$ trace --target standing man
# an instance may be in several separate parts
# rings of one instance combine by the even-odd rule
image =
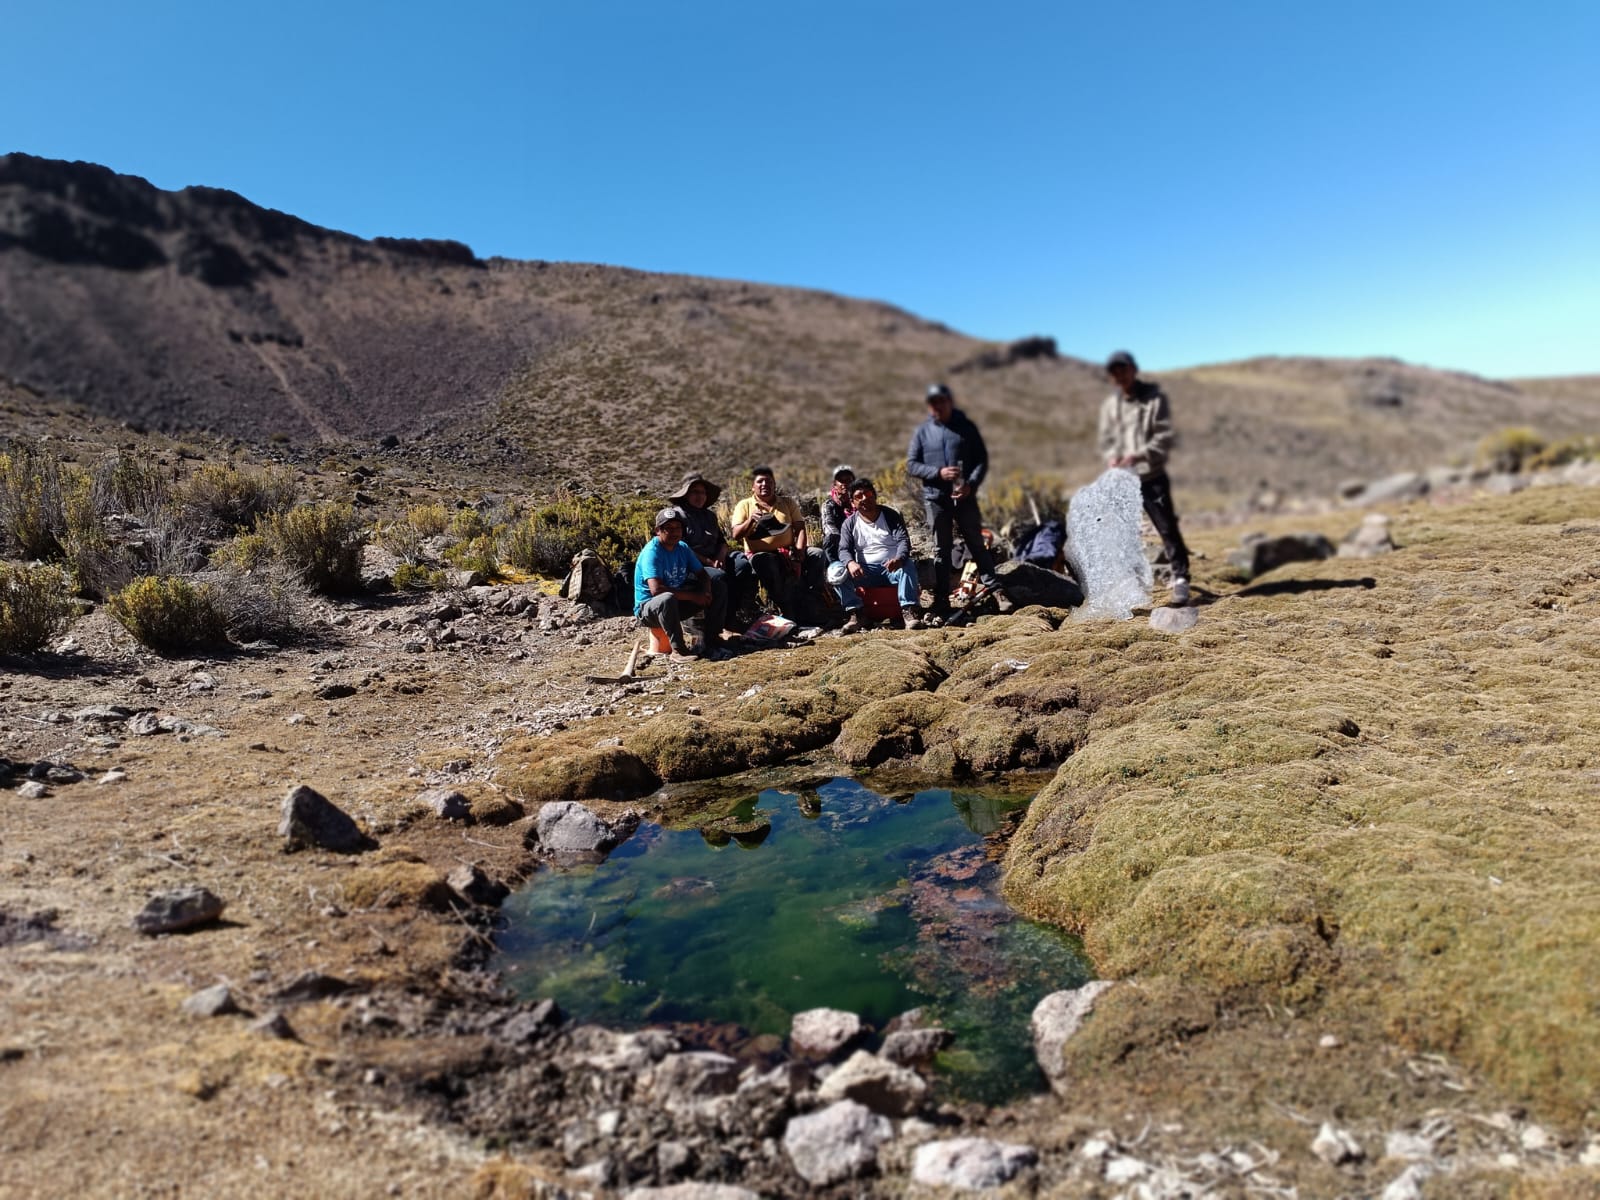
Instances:
[[[933,532],[936,551],[933,605],[929,615],[943,622],[950,614],[950,589],[952,566],[953,531],[957,529],[978,569],[980,582],[985,589],[999,588],[993,557],[983,540],[982,520],[975,493],[987,473],[987,449],[975,424],[954,405],[952,392],[944,383],[929,386],[925,397],[929,416],[912,434],[907,453],[907,472],[923,481],[927,520]]]
[[[1162,541],[1171,572],[1171,603],[1184,606],[1190,602],[1189,553],[1180,531],[1165,465],[1174,440],[1169,399],[1158,384],[1140,379],[1133,354],[1119,350],[1108,357],[1106,371],[1117,387],[1104,401],[1099,414],[1098,447],[1108,466],[1132,469],[1139,477],[1145,510]]]
[[[685,638],[681,620],[695,610],[705,610],[707,631],[721,628],[726,593],[715,595],[703,565],[682,538],[685,526],[682,513],[676,508],[665,508],[655,518],[655,535],[638,556],[634,571],[635,615],[643,625],[659,628],[667,634],[674,660],[694,657]]]
[[[822,551],[808,546],[808,536],[803,516],[796,502],[778,493],[772,468],[758,465],[752,473],[752,494],[740,500],[732,513],[729,537],[740,541],[771,603],[787,618],[798,621],[808,614],[801,612],[802,598],[819,590],[827,562]]]

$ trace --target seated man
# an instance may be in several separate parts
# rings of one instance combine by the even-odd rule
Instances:
[[[809,594],[819,593],[827,560],[820,549],[808,547],[808,535],[801,511],[794,501],[778,494],[772,469],[763,465],[754,469],[751,495],[741,499],[732,514],[731,538],[740,540],[769,599],[787,619],[799,621],[813,614],[807,613]]]
[[[686,474],[675,495],[669,497],[669,503],[678,508],[684,520],[684,541],[700,561],[709,579],[713,595],[721,594],[723,616],[754,608],[757,580],[747,555],[729,546],[712,506],[720,494],[720,487],[696,472]],[[713,646],[723,631],[721,626],[713,628],[708,619],[706,633],[707,644]]]
[[[859,594],[860,586],[894,586],[902,609],[901,627],[911,629],[923,627],[920,609],[920,588],[906,524],[896,510],[879,505],[873,481],[863,478],[854,480],[850,493],[855,510],[841,528],[840,561],[844,571],[833,568],[833,577],[843,579],[835,586],[842,604],[850,614],[840,632],[848,634],[862,629],[861,611],[865,603]]]
[[[684,522],[682,513],[674,507],[659,511],[655,520],[655,536],[641,552],[634,570],[635,615],[643,625],[662,629],[668,637],[674,659],[691,658],[694,654],[685,639],[682,622],[687,610],[705,610],[707,627],[720,629],[723,613],[702,564],[688,545],[683,542]]]
[[[833,480],[829,494],[821,502],[821,518],[823,533],[823,549],[828,562],[833,563],[839,561],[839,546],[840,532],[844,521],[853,511],[850,495],[850,486],[855,478],[853,469],[845,464],[834,468]]]

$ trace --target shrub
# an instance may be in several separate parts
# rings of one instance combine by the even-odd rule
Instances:
[[[204,464],[177,488],[174,500],[185,521],[209,537],[218,537],[249,529],[262,518],[282,514],[294,504],[298,492],[292,473],[283,467],[257,471],[220,464]]]
[[[166,504],[172,491],[172,484],[163,469],[141,458],[120,452],[102,460],[93,470],[92,484],[94,506],[99,515],[122,514],[154,514]]]
[[[437,536],[443,534],[450,525],[450,515],[443,505],[436,503],[431,503],[412,507],[407,510],[405,521],[410,528],[423,537]]]
[[[1575,461],[1590,461],[1600,458],[1600,438],[1593,435],[1581,435],[1562,439],[1542,447],[1526,464],[1530,469],[1547,470],[1566,465]]]
[[[61,571],[56,567],[0,564],[0,654],[31,654],[43,649],[65,626],[72,610],[65,592],[66,580]]]
[[[632,560],[651,536],[654,515],[660,505],[647,499],[613,499],[577,496],[563,493],[534,510],[508,533],[504,558],[519,569],[547,576],[563,576],[569,571],[572,558],[582,549],[593,549],[607,564],[616,567]]]
[[[18,445],[0,456],[0,549],[16,557],[45,560],[61,558],[67,523],[65,490],[70,484],[70,475],[54,457]]]
[[[296,570],[282,561],[267,559],[248,569],[231,566],[205,576],[202,585],[214,584],[216,602],[229,637],[241,642],[268,640],[282,644],[298,640],[306,634],[310,625],[310,592]]]
[[[213,550],[210,560],[213,566],[221,568],[231,567],[241,571],[251,571],[273,560],[273,549],[265,535],[257,531],[238,535]]]
[[[180,577],[164,576],[141,576],[109,598],[106,605],[113,617],[142,644],[161,653],[176,653],[225,642],[226,622],[221,599],[214,585],[203,583],[197,586]]]
[[[392,585],[399,590],[426,591],[445,590],[449,585],[449,573],[442,569],[435,569],[409,562],[402,562],[392,574]]]
[[[268,515],[258,529],[273,554],[295,569],[312,589],[325,593],[357,590],[360,585],[361,549],[364,538],[364,528],[350,505],[330,502],[296,507],[284,513]]]
[[[1498,472],[1507,473],[1519,471],[1545,448],[1545,440],[1534,430],[1527,427],[1507,427],[1488,434],[1478,443],[1476,455],[1479,465]]]
[[[497,538],[492,533],[476,536],[451,546],[446,551],[446,558],[455,566],[464,570],[481,572],[485,577],[492,578],[500,572],[501,562]]]
[[[453,538],[459,541],[468,541],[491,533],[491,528],[483,513],[475,508],[463,508],[456,511],[449,523],[448,531]]]

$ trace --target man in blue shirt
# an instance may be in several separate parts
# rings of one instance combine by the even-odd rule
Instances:
[[[641,552],[634,570],[635,615],[643,625],[662,629],[667,635],[674,659],[693,658],[694,654],[685,639],[682,623],[685,611],[705,610],[707,629],[721,630],[726,593],[714,593],[704,566],[683,539],[685,524],[682,513],[675,507],[659,511],[655,520],[655,536]]]

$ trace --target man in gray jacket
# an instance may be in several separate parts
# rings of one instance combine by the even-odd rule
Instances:
[[[1189,553],[1183,539],[1173,503],[1166,465],[1174,438],[1169,400],[1158,384],[1140,379],[1137,364],[1131,353],[1118,350],[1107,359],[1106,370],[1118,389],[1105,398],[1099,414],[1098,447],[1108,466],[1131,469],[1139,476],[1144,507],[1162,541],[1171,571],[1171,596],[1173,604],[1184,605],[1190,602]]]
[[[987,474],[987,449],[975,424],[955,406],[950,388],[941,383],[930,386],[926,394],[928,417],[912,434],[907,451],[907,473],[923,481],[926,516],[935,540],[934,604],[930,615],[940,620],[948,618],[954,530],[958,530],[978,570],[980,582],[987,590],[999,587],[994,560],[983,539],[982,519],[975,493]]]

